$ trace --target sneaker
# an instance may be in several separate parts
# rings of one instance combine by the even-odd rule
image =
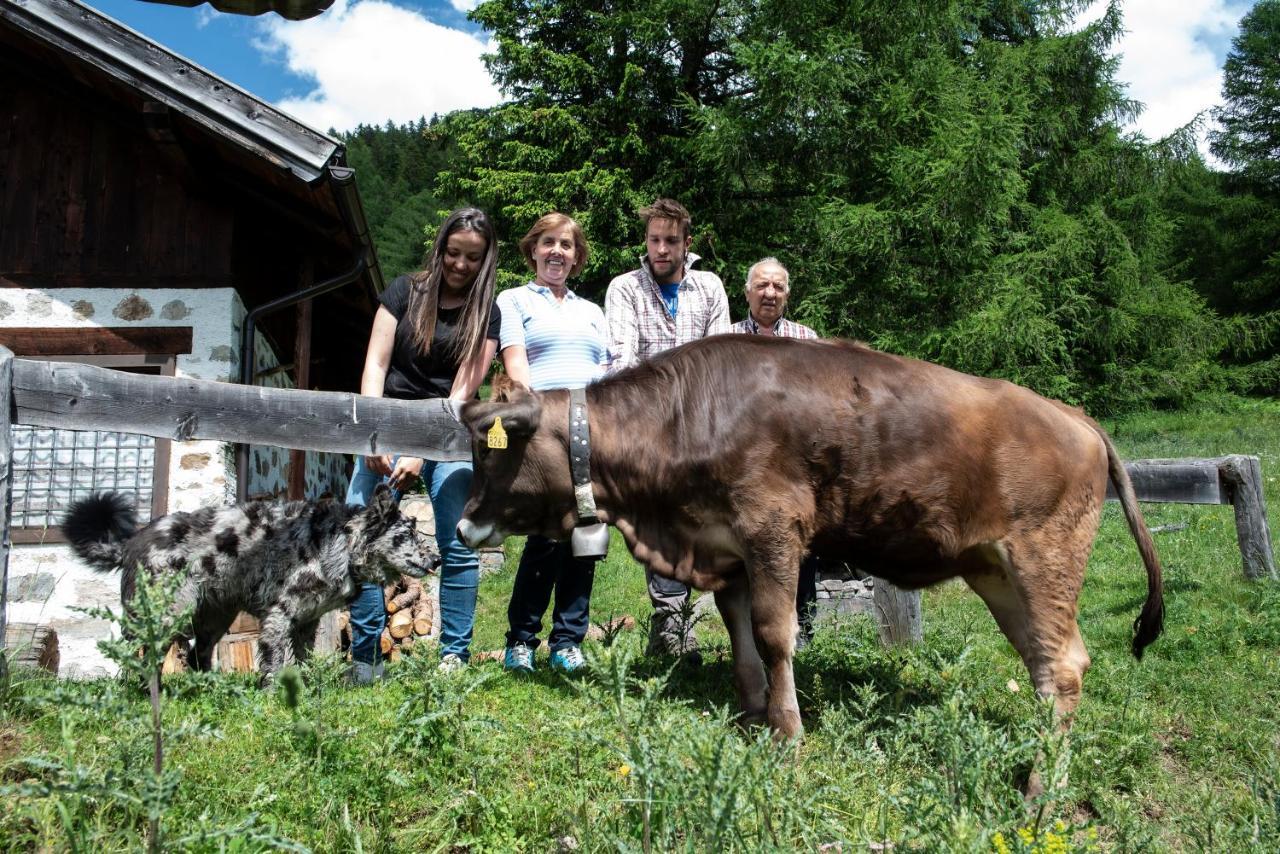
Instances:
[[[442,657],[437,669],[438,673],[447,674],[452,673],[460,670],[466,667],[466,662],[457,654],[450,653]]]
[[[534,672],[534,650],[521,642],[505,649],[503,664],[505,670],[526,673]]]
[[[553,670],[557,670],[569,675],[585,666],[585,661],[581,649],[577,646],[570,646],[553,651],[550,660],[550,664]]]

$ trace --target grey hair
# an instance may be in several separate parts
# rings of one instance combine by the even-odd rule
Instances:
[[[768,256],[754,263],[748,270],[744,284],[744,293],[749,293],[752,279],[754,273],[759,266],[769,264],[775,265],[783,271],[784,277],[784,293],[789,294],[789,281],[790,275],[788,270],[776,257]]]

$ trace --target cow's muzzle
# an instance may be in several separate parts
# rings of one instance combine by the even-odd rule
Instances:
[[[504,538],[501,531],[491,524],[481,525],[474,524],[468,518],[464,518],[459,521],[456,531],[458,539],[470,549],[476,549],[484,547],[494,547],[502,544]]]

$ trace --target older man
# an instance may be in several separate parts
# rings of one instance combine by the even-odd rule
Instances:
[[[627,368],[668,349],[711,335],[730,332],[728,299],[721,281],[713,272],[692,269],[700,257],[689,251],[692,244],[690,213],[678,201],[662,198],[638,212],[645,229],[645,252],[639,268],[613,278],[606,293],[605,312],[610,341],[610,371]],[[698,658],[688,607],[689,589],[684,584],[647,571],[648,590],[655,611],[651,624],[648,654],[667,653]]]
[[[745,284],[745,292],[749,307],[748,317],[732,326],[732,331],[738,333],[806,339],[817,339],[817,335],[810,327],[789,320],[783,317],[789,295],[789,272],[775,257],[767,257],[752,265],[748,271]],[[809,555],[801,562],[797,593],[797,611],[801,630],[796,648],[804,647],[812,635],[813,612],[816,605],[816,576],[820,561],[815,556]]]
[[[810,327],[788,320],[783,316],[789,295],[789,272],[775,257],[766,257],[749,267],[745,285],[745,292],[749,307],[748,317],[732,326],[733,332],[803,339],[817,339],[817,335]]]

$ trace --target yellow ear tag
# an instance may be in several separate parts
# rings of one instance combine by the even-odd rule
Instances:
[[[490,449],[506,449],[508,446],[508,439],[507,434],[502,425],[501,417],[496,417],[494,422],[487,434],[487,447]]]

